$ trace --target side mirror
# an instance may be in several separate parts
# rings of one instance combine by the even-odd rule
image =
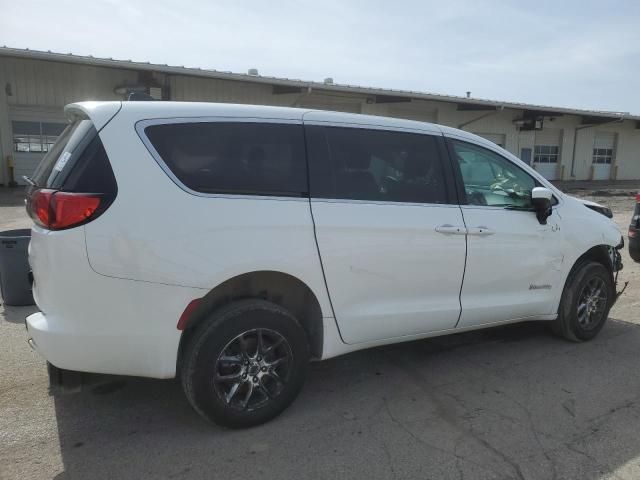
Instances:
[[[548,217],[552,214],[552,200],[553,196],[552,191],[544,187],[536,187],[532,189],[531,198],[532,205],[536,213],[537,218],[540,224],[545,225]]]

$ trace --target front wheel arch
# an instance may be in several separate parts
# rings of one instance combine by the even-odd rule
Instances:
[[[571,315],[574,313],[569,310],[573,305],[574,297],[576,293],[573,291],[581,281],[581,277],[585,269],[592,268],[594,264],[605,271],[609,287],[605,317],[605,321],[609,311],[615,300],[616,293],[614,273],[614,267],[610,255],[610,247],[606,245],[599,245],[590,249],[578,258],[572,267],[566,279],[558,305],[557,318],[553,321],[552,326],[553,331],[558,335],[572,341],[583,341],[591,338],[582,338],[573,331],[571,327]]]
[[[579,257],[574,264],[571,271],[573,271],[578,264],[587,261],[593,261],[601,264],[610,271],[612,277],[614,273],[614,268],[609,251],[615,247],[603,244],[592,247]]]
[[[614,273],[613,265],[610,258],[610,251],[613,247],[603,244],[591,247],[579,256],[573,263],[566,275],[561,279],[563,288],[556,296],[554,302],[556,306],[555,313],[560,313],[558,312],[567,287],[571,281],[576,269],[582,264],[589,261],[600,263],[609,271],[612,279],[614,278]],[[554,313],[554,311],[553,311],[548,313]]]

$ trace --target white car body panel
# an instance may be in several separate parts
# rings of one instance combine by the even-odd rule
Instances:
[[[302,280],[316,295],[325,316],[332,316],[314,238],[308,199],[195,194],[187,193],[168,176],[142,142],[135,130],[136,123],[142,119],[136,108],[138,104],[126,104],[119,115],[117,124],[109,125],[100,133],[117,179],[119,192],[115,202],[104,215],[87,225],[87,250],[91,266],[96,272],[107,276],[190,287],[210,289],[230,278],[252,271],[282,271]],[[227,109],[221,106],[221,118],[229,119]],[[248,115],[258,115],[249,110]],[[291,120],[289,115],[282,120]],[[147,114],[145,119],[154,118]]]
[[[65,107],[65,114],[71,116],[75,111],[79,111],[90,117],[97,131],[99,131],[119,112],[122,107],[122,102],[118,101],[106,102],[99,102],[84,102],[76,104],[71,104]]]
[[[463,225],[460,209],[452,205],[379,204],[368,202],[345,202],[313,199],[312,206],[318,244],[325,272],[329,292],[342,337],[346,343],[359,343],[449,329],[455,327],[460,315],[459,293],[464,271],[465,243],[464,235],[443,234],[436,231],[439,225]]]
[[[323,199],[311,198],[311,206],[316,229],[316,238],[334,311],[342,338],[348,344],[368,343],[411,335],[418,335],[454,328],[460,317],[459,293],[464,271],[465,235],[437,233],[436,228],[446,225],[459,227],[463,232],[464,222],[458,205],[421,204]],[[432,124],[362,115],[312,111],[303,115],[305,125],[312,125],[389,130],[441,136],[440,128]]]
[[[616,224],[609,218],[586,207],[583,202],[565,194],[561,208],[557,210],[563,234],[563,244],[562,249],[564,256],[562,282],[563,287],[571,269],[581,255],[596,246],[603,245],[614,248],[622,241],[622,235]],[[552,304],[556,311],[562,294],[562,289],[555,289]],[[554,216],[556,211],[554,207]]]
[[[88,102],[67,106],[67,112],[82,111],[91,118],[100,135],[118,183],[117,198],[104,214],[83,226],[60,231],[33,228],[30,257],[35,279],[35,298],[42,312],[28,317],[27,328],[37,350],[55,366],[72,370],[163,378],[174,377],[181,334],[176,324],[187,304],[237,275],[264,270],[287,273],[305,283],[318,299],[323,319],[322,358],[328,358],[362,348],[529,319],[553,320],[568,273],[578,258],[593,246],[616,246],[622,237],[614,222],[559,191],[530,167],[491,142],[466,132],[426,123],[302,109],[170,102]],[[539,225],[533,213],[452,205],[397,204],[293,198],[197,194],[177,184],[157,161],[136,130],[136,124],[160,119],[198,121],[210,120],[363,125],[369,127],[444,135],[475,143],[507,157],[552,191],[558,201],[546,226]],[[434,230],[441,224],[461,225],[464,234],[445,235]],[[470,229],[486,226],[495,232],[487,236],[465,235]],[[529,289],[530,285],[551,285],[550,289]]]
[[[553,215],[547,219],[547,225],[541,225],[531,212],[508,210],[495,207],[463,206],[462,211],[469,234],[467,238],[467,262],[461,295],[462,313],[459,326],[468,326],[484,324],[494,321],[504,321],[515,318],[525,318],[553,314],[552,300],[556,289],[563,286],[562,272],[563,260],[561,234],[558,215]]]
[[[37,313],[28,317],[28,330],[38,351],[49,361],[60,368],[90,372],[168,378],[174,376],[180,332],[176,328],[176,322],[188,302],[205,294],[203,290],[144,282],[110,278],[93,272],[88,264],[84,242],[84,227],[54,232],[34,226],[29,247],[30,262],[34,277],[34,297],[42,313]]]

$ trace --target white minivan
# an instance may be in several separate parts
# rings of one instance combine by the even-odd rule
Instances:
[[[29,180],[27,208],[34,221],[29,257],[34,279],[34,295],[40,311],[26,318],[29,342],[55,369],[160,378],[179,377],[190,402],[203,417],[228,427],[245,427],[265,422],[284,410],[300,391],[310,359],[321,360],[370,347],[528,320],[550,321],[554,331],[572,341],[592,340],[603,326],[615,298],[622,237],[607,208],[567,196],[506,150],[477,136],[448,127],[398,119],[289,108],[221,104],[158,102],[85,102],[65,108],[71,123]]]

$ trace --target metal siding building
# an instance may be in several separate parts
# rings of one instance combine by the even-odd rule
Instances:
[[[126,91],[143,91],[163,100],[223,102],[301,107],[397,117],[438,123],[470,131],[490,140],[532,164],[547,178],[562,180],[623,180],[640,179],[640,117],[622,113],[568,109],[417,92],[392,90],[335,84],[331,81],[313,82],[163,65],[6,48],[0,48],[0,184],[8,185],[13,180],[22,183],[22,175],[30,175],[65,123],[63,108],[68,103],[89,100],[122,100]]]

